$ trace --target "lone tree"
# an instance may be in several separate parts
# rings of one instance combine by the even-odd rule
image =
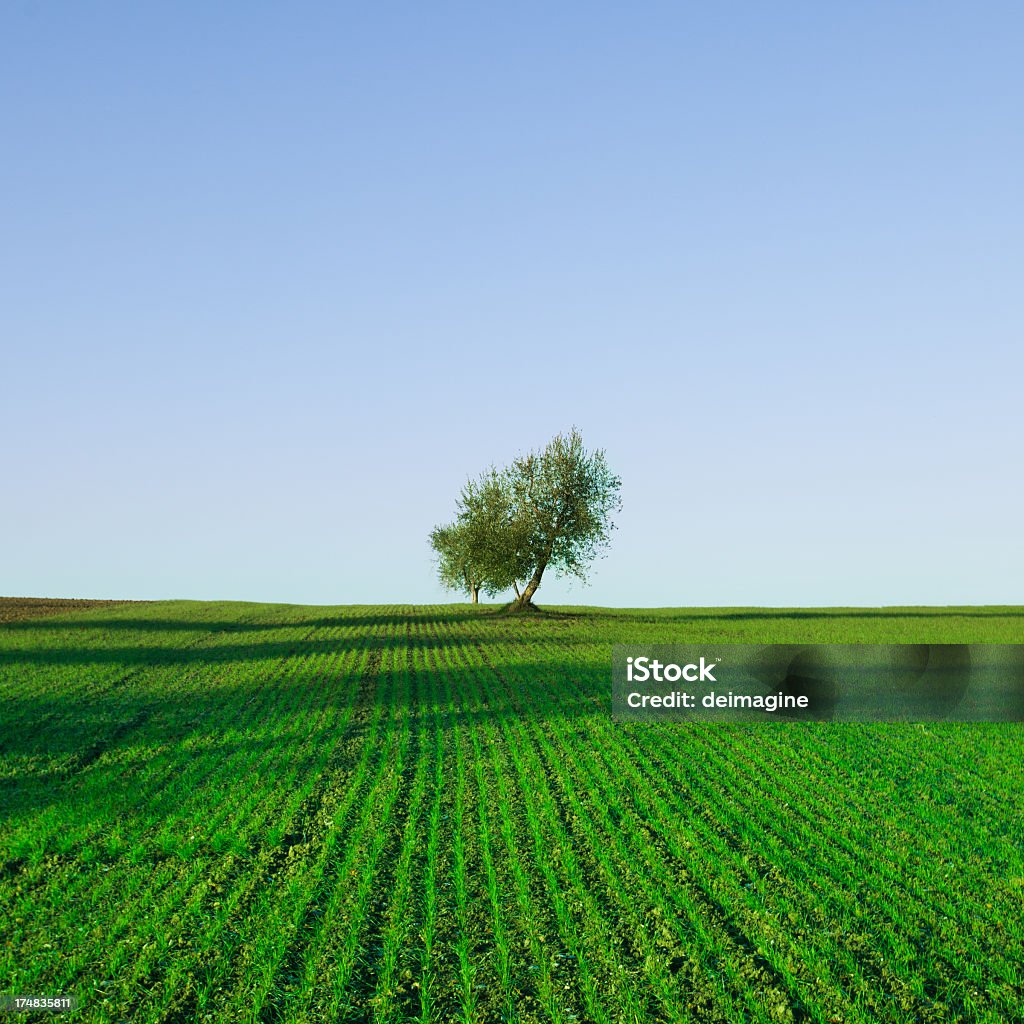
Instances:
[[[614,525],[612,515],[621,509],[620,478],[609,470],[603,449],[588,453],[579,432],[574,427],[568,435],[558,434],[541,451],[516,458],[508,472],[520,546],[517,567],[525,562],[533,569],[524,587],[509,610],[520,611],[529,607],[547,569],[552,568],[558,576],[571,575],[584,581],[591,562],[608,546]]]
[[[620,509],[620,479],[609,471],[603,450],[588,453],[576,428],[567,435],[558,435],[541,450],[518,458],[507,469],[490,469],[464,486],[457,502],[458,512],[456,522],[433,530],[430,543],[437,554],[440,581],[449,588],[464,590],[476,604],[480,590],[493,595],[511,587],[517,595],[508,610],[521,611],[528,609],[547,569],[584,579],[592,560],[607,546],[613,526],[612,514]]]

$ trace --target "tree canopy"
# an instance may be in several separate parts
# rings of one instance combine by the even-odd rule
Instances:
[[[506,469],[491,468],[465,484],[458,498],[456,522],[432,530],[431,544],[437,554],[439,578],[445,586],[467,592],[475,603],[480,590],[492,595],[511,588],[517,593],[511,609],[527,609],[547,570],[585,580],[593,560],[607,547],[614,524],[611,516],[621,508],[620,479],[609,470],[603,449],[588,453],[576,428],[566,434],[558,434],[541,450],[517,457]]]
[[[523,577],[523,568],[517,555],[522,543],[517,539],[518,522],[511,506],[511,493],[504,474],[492,468],[465,483],[457,500],[457,517],[453,523],[436,527],[431,531],[430,542],[437,556],[439,580],[446,588],[466,592],[475,604],[481,591],[492,596],[515,585],[515,579]]]

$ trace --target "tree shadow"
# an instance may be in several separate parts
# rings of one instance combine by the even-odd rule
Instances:
[[[456,645],[475,645],[495,642],[495,635],[484,632],[462,633],[456,636],[424,633],[398,634],[383,633],[361,638],[297,638],[289,640],[266,640],[236,644],[208,644],[204,639],[187,646],[89,646],[75,647],[53,646],[16,649],[0,649],[0,666],[28,667],[45,665],[60,666],[78,666],[114,664],[130,669],[190,664],[212,664],[268,662],[299,656],[319,657],[346,653],[358,648],[382,650],[444,650]],[[531,640],[527,637],[501,637],[502,645],[527,645]]]
[[[480,605],[472,611],[472,606],[410,606],[408,611],[374,611],[372,607],[352,613],[347,609],[359,609],[359,606],[348,606],[337,614],[325,614],[293,619],[281,618],[258,619],[247,621],[239,619],[216,619],[210,620],[181,618],[105,617],[18,620],[1,624],[2,628],[13,633],[37,631],[85,631],[108,632],[125,631],[145,633],[153,632],[234,633],[261,632],[283,629],[392,627],[409,623],[438,623],[475,621],[493,616],[499,606]]]
[[[436,719],[443,731],[473,727],[483,722],[543,721],[611,714],[610,679],[584,689],[559,681],[557,665],[526,662],[502,668],[503,679],[487,667],[401,666],[371,659],[365,672],[324,670],[315,666],[270,679],[237,685],[214,678],[184,688],[156,683],[60,696],[8,696],[4,706],[5,727],[0,736],[0,821],[13,822],[52,804],[66,804],[75,821],[91,813],[141,814],[150,825],[167,809],[160,789],[149,793],[135,784],[138,777],[156,759],[167,761],[169,784],[174,780],[174,766],[186,771],[195,756],[219,765],[242,751],[280,756],[301,776],[317,758],[308,752],[339,743],[359,746],[367,740],[368,723],[378,712],[386,721],[431,730]],[[320,723],[340,720],[348,707],[352,710],[342,731]]]
[[[540,609],[544,618],[572,621],[614,621],[622,623],[641,622],[656,624],[680,622],[754,621],[823,620],[841,621],[845,619],[954,618],[1024,618],[1024,608],[1017,606],[966,606],[867,608],[817,608],[813,609],[779,608],[726,609],[718,608],[683,608],[677,609],[631,608],[613,609],[567,606]]]

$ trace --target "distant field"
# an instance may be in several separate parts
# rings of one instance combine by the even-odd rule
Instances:
[[[1024,727],[1017,725],[614,725],[610,717],[610,645],[620,642],[1021,642],[1024,608],[832,610],[557,609],[557,614],[509,619],[472,606],[323,607],[167,602],[64,610],[0,624],[0,993],[74,994],[82,1005],[69,1019],[96,1022],[552,1021],[576,1024],[626,1021],[1007,1022],[1024,1020]]]
[[[24,619],[90,609],[100,607],[108,607],[133,603],[128,602],[70,599],[18,598],[0,597],[0,624]]]

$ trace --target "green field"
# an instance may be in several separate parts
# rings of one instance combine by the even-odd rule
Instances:
[[[1019,642],[1023,609],[665,610],[560,609],[551,614],[510,618],[469,606],[324,607],[168,602],[50,611],[0,624],[0,993],[74,994],[82,1008],[66,1019],[109,1022],[556,1021],[577,1024],[622,1021],[1020,1021],[1024,1016],[1024,725],[614,724],[610,716],[610,645],[620,642]]]

